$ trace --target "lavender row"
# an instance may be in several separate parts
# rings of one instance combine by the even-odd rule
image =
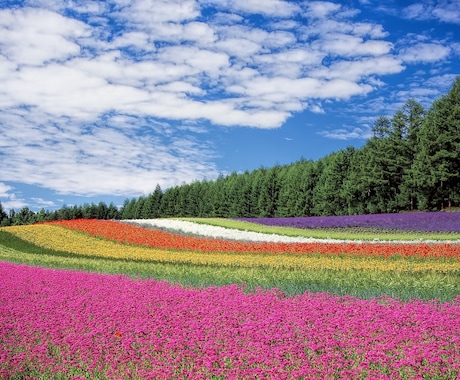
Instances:
[[[324,216],[302,217],[270,218],[237,218],[239,220],[273,226],[281,226],[301,228],[332,228],[359,227],[383,229],[390,229],[414,231],[455,232],[460,232],[460,212],[416,212],[412,213],[382,214],[357,215],[347,216]]]
[[[162,282],[107,275],[45,269],[5,263],[0,264],[0,378],[25,377],[39,373],[79,379],[90,377],[159,379],[182,378],[203,379],[217,377],[232,379],[355,378],[391,379],[432,377],[455,378],[460,374],[460,299],[446,304],[428,303],[415,300],[406,304],[386,297],[368,301],[349,297],[334,297],[326,293],[314,294],[310,293],[290,298],[275,290],[247,294],[237,286],[188,289]]]

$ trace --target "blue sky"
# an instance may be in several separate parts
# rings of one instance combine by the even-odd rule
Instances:
[[[5,208],[55,209],[67,205],[104,201],[121,205],[125,199],[150,193],[158,183],[163,188],[230,173],[292,163],[301,158],[316,160],[349,145],[361,147],[370,135],[373,122],[380,115],[390,116],[411,97],[426,107],[449,90],[456,76],[460,75],[460,11],[455,0],[387,1],[377,0],[333,1],[231,0],[1,0],[0,6],[0,201]]]

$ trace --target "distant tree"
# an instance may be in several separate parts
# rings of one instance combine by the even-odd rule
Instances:
[[[274,217],[276,214],[280,192],[281,185],[280,176],[280,165],[275,166],[266,170],[265,174],[260,187],[260,191],[258,201],[259,216],[263,217]]]
[[[107,219],[120,219],[120,214],[118,208],[111,202],[108,207],[107,214]]]
[[[161,208],[161,216],[164,217],[170,217],[177,216],[176,213],[176,204],[178,200],[178,186],[173,186],[175,187],[168,188],[164,193],[162,197]]]
[[[108,219],[108,211],[109,211],[108,207],[105,202],[101,201],[100,201],[97,206],[97,219]]]
[[[8,215],[3,208],[3,207],[0,201],[0,227],[2,226],[6,226],[10,225],[10,220],[8,217]]]
[[[126,199],[122,207],[121,214],[121,219],[134,219],[135,217],[135,209],[137,201],[134,197],[130,199]]]
[[[416,182],[418,175],[414,169],[415,155],[418,150],[418,142],[417,138],[420,128],[424,121],[425,111],[421,104],[410,98],[395,114],[392,119],[392,133],[390,139],[393,144],[395,167],[396,167],[395,180],[398,186],[398,191],[395,201],[395,208],[399,210],[409,209],[414,210],[417,206],[416,202],[417,198],[417,184]]]
[[[348,210],[346,192],[344,189],[344,185],[349,173],[352,157],[355,151],[353,147],[349,147],[345,150],[341,150],[331,154],[322,159],[323,167],[316,186],[313,198],[314,205],[313,210],[316,215],[342,215],[347,214]]]
[[[36,222],[35,213],[27,207],[23,207],[19,212],[14,214],[14,216],[12,224],[15,225],[24,225],[31,224]]]
[[[259,200],[261,193],[265,176],[267,169],[264,167],[260,167],[251,173],[251,183],[252,187],[251,188],[251,217],[259,217],[263,214],[260,210],[259,204]]]
[[[195,216],[202,217],[210,217],[212,214],[212,208],[213,210],[211,196],[212,181],[204,180],[199,183],[198,200],[199,198],[197,215]]]
[[[233,171],[226,179],[226,183],[225,190],[227,194],[229,204],[228,211],[228,217],[238,217],[242,214],[242,209],[244,206],[244,183],[245,177]]]
[[[98,219],[99,217],[99,210],[98,206],[93,203],[90,204],[86,203],[81,208],[81,217],[85,219]]]
[[[223,175],[219,175],[219,176],[214,182],[211,193],[213,209],[212,214],[213,217],[227,217],[229,214],[230,205],[229,194],[229,190],[227,186],[228,182]]]
[[[43,208],[37,213],[36,214],[36,221],[39,222],[43,222],[47,221],[47,216],[50,214]]]
[[[143,211],[145,200],[146,199],[145,196],[140,196],[135,204],[134,209],[134,219],[142,219],[143,217]]]

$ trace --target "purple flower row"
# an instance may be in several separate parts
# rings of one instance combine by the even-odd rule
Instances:
[[[325,216],[303,217],[269,218],[237,218],[240,220],[267,225],[276,226],[283,226],[301,228],[329,228],[360,227],[419,231],[460,232],[460,212],[415,212],[411,213],[383,214],[356,215],[348,216]]]
[[[0,378],[10,378],[32,368],[41,373],[94,377],[159,379],[182,378],[205,379],[217,376],[233,379],[353,378],[390,379],[432,377],[455,378],[460,372],[460,299],[446,304],[429,303],[415,300],[405,303],[387,298],[369,300],[310,293],[290,298],[275,290],[245,294],[242,288],[234,286],[193,289],[151,280],[132,279],[128,277],[39,268],[0,262]]]

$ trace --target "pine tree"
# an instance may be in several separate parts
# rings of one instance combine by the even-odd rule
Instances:
[[[8,215],[4,210],[2,205],[0,201],[0,227],[5,226],[6,226],[10,225],[10,221],[8,217]]]
[[[443,96],[435,102],[428,112],[424,122],[420,128],[419,141],[419,149],[416,155],[414,166],[418,178],[417,183],[420,189],[420,203],[424,209],[442,209],[460,204],[460,76],[456,80],[448,94]]]

